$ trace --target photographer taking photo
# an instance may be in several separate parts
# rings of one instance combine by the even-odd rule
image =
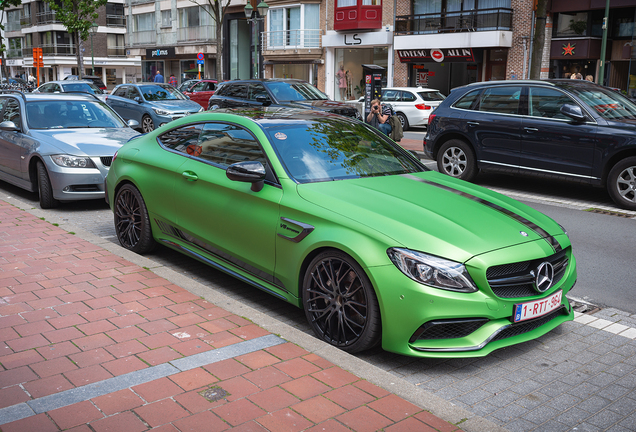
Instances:
[[[391,126],[389,123],[389,119],[391,116],[391,108],[388,106],[382,105],[379,99],[374,99],[371,103],[371,109],[369,114],[366,119],[367,123],[379,130],[388,136],[392,130]]]

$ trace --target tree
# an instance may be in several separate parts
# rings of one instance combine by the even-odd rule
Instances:
[[[209,9],[195,0],[189,0],[203,9],[214,20],[216,27],[216,78],[219,82],[223,80],[222,71],[222,51],[223,47],[222,30],[222,24],[226,10],[231,0],[199,0],[208,5]]]
[[[0,29],[3,35],[5,29],[4,25],[4,21],[6,13],[5,10],[10,7],[19,6],[21,5],[21,0],[0,0]],[[2,66],[2,76],[7,78],[7,84],[9,76],[7,72],[5,56],[6,46],[4,43],[4,37],[0,41],[0,50]]]
[[[89,39],[89,30],[98,17],[97,9],[107,3],[107,0],[54,0],[56,1],[47,2],[56,15],[56,19],[60,21],[66,28],[73,41],[76,48],[76,55],[78,66],[78,73],[80,80],[83,76],[83,59],[80,48],[80,41]]]
[[[537,0],[536,5],[536,11],[535,30],[533,44],[530,72],[530,79],[541,79],[541,67],[545,43],[545,34],[546,24],[547,6],[548,0]]]

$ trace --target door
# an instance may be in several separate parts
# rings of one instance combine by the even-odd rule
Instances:
[[[250,160],[259,161],[266,165],[266,159],[256,138],[247,130],[237,125],[224,123],[205,123],[199,141],[200,148],[193,152],[199,155],[191,158],[181,167],[183,176],[177,183],[178,193],[175,200],[178,216],[178,225],[191,236],[188,240],[221,259],[234,265],[271,283],[274,281],[276,228],[279,222],[279,203],[282,197],[282,188],[266,184],[258,193],[251,190],[251,184],[228,180],[225,169],[233,163]]]
[[[518,166],[521,149],[521,134],[522,118],[520,112],[522,86],[494,86],[485,89],[482,93],[479,102],[474,111],[466,114],[465,118],[467,131],[470,141],[474,143],[480,165],[485,165],[494,168],[510,168]]]
[[[192,101],[196,102],[207,110],[209,99],[214,93],[214,83],[211,82],[201,81],[191,88],[189,92],[184,92]]]
[[[142,124],[142,117],[144,113],[144,109],[142,105],[144,100],[138,88],[134,86],[129,86],[126,96],[122,101],[123,109],[126,113],[128,119],[133,119]],[[137,98],[139,100],[134,100]]]
[[[21,131],[0,131],[0,170],[3,174],[14,178],[13,183],[18,179],[23,178],[23,167],[24,163],[22,158],[25,154],[25,138],[22,132],[22,117],[19,102],[13,97],[0,98],[1,121],[12,121]]]
[[[584,123],[576,123],[561,113],[560,109],[565,103],[579,105],[566,94],[556,89],[530,86],[528,90],[528,115],[523,118],[521,167],[530,171],[553,172],[571,177],[582,176],[591,176],[594,159],[594,151],[597,139],[597,126],[591,117]]]
[[[106,100],[107,104],[113,108],[119,115],[127,121],[130,118],[126,102],[126,95],[130,86],[120,86],[112,92],[112,94],[107,96]]]

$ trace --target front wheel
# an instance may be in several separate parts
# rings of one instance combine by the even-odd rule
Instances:
[[[129,183],[120,188],[116,195],[114,202],[114,221],[116,233],[119,241],[123,247],[136,253],[144,254],[151,251],[155,248],[156,244],[152,236],[151,226],[147,209],[144,201],[138,189]]]
[[[636,210],[636,157],[628,157],[617,163],[611,170],[608,176],[607,185],[608,192],[613,201],[620,207],[630,210]]]
[[[52,187],[48,173],[43,163],[38,161],[36,165],[38,190],[40,205],[42,209],[48,209],[57,207],[60,202],[53,197],[53,192]]]
[[[468,144],[458,139],[451,139],[442,145],[437,156],[437,164],[439,172],[443,173],[462,180],[471,181],[476,176],[477,172],[476,160],[474,152]]]
[[[154,122],[153,121],[151,117],[147,115],[143,115],[142,121],[141,125],[143,133],[147,133],[152,132],[155,128]]]
[[[381,324],[379,308],[376,295],[368,278],[360,266],[350,256],[338,251],[325,251],[312,260],[304,276],[302,297],[305,313],[310,325],[318,337],[334,346],[351,353],[359,352],[373,347],[379,342],[381,335]]]

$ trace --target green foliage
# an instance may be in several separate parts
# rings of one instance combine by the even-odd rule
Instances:
[[[89,30],[98,17],[97,9],[107,3],[107,0],[55,0],[57,1],[47,2],[52,10],[56,13],[56,17],[66,28],[69,34],[77,33],[82,40],[87,40],[89,37]]]

